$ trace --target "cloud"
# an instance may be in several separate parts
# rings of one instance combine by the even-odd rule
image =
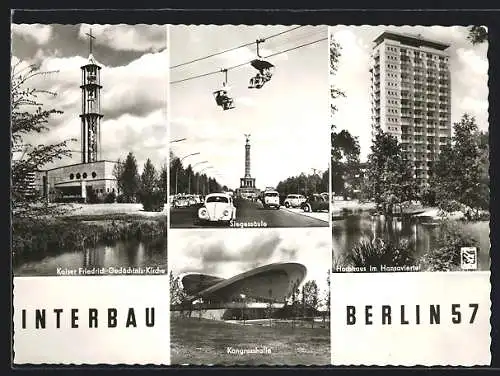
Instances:
[[[129,151],[134,152],[140,169],[148,157],[158,168],[167,156],[167,143],[166,91],[167,80],[164,68],[167,57],[166,49],[160,53],[147,53],[123,66],[113,67],[102,66],[101,76],[102,90],[102,112],[104,116],[101,125],[103,159],[115,159],[124,158]],[[57,96],[40,95],[39,100],[48,108],[63,110],[64,114],[52,116],[49,123],[50,132],[26,138],[27,141],[34,143],[53,143],[75,137],[79,140],[71,144],[71,150],[80,150],[80,131],[81,91],[80,87],[81,73],[80,67],[88,62],[85,58],[77,56],[63,58],[51,56],[44,59],[40,68],[41,72],[55,71],[54,73],[37,76],[28,82],[27,86],[56,93]],[[74,153],[72,161],[64,160],[58,164],[78,163],[80,159],[79,153]],[[24,61],[19,63],[18,71],[29,64]],[[12,59],[13,64],[20,61],[15,55]]]
[[[370,76],[368,72],[372,41],[385,30],[422,35],[428,39],[442,41],[451,45],[447,51],[450,55],[452,123],[458,121],[462,114],[466,112],[476,117],[478,126],[485,131],[488,127],[488,73],[487,42],[474,47],[467,39],[467,28],[459,26],[448,27],[438,26],[427,27],[419,26],[390,27],[380,26],[338,26],[330,28],[334,37],[341,45],[341,54],[336,75],[331,79],[336,86],[345,92],[347,98],[339,98],[334,101],[338,109],[333,120],[338,130],[346,129],[353,135],[359,137],[361,149],[361,160],[365,159],[370,150],[371,140],[370,134],[371,122]]]
[[[95,37],[94,43],[105,45],[117,50],[134,51],[159,51],[166,48],[166,37],[167,27],[159,27],[156,25],[89,25],[81,24],[78,35],[80,39],[88,39],[87,33],[92,29],[92,33]]]
[[[49,42],[51,38],[52,34],[52,28],[50,25],[32,24],[13,24],[11,25],[13,33],[28,39],[34,42],[39,45],[43,45]]]

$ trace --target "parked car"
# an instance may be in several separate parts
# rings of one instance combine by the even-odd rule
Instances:
[[[306,201],[305,197],[303,195],[297,194],[289,194],[284,201],[284,205],[286,208],[293,207],[300,207],[302,203]]]
[[[301,208],[306,212],[312,212],[325,210],[329,210],[329,200],[325,195],[319,194],[313,194],[308,197],[306,201],[301,204]]]
[[[236,216],[236,208],[233,203],[231,195],[224,193],[211,193],[206,196],[203,207],[198,210],[198,217],[201,222],[217,222],[224,223],[228,225],[235,220]]]
[[[185,208],[189,207],[189,202],[186,196],[178,196],[174,198],[173,203],[173,207],[176,208]]]
[[[189,206],[193,206],[197,204],[196,200],[194,196],[195,195],[188,195],[187,198],[189,205]]]
[[[263,205],[265,209],[272,207],[276,209],[280,209],[279,194],[277,191],[273,191],[269,190],[270,191],[265,191],[263,194]]]

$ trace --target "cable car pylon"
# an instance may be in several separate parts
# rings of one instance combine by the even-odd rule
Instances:
[[[256,43],[256,51],[257,59],[252,60],[250,63],[254,69],[255,68],[258,71],[256,75],[250,79],[248,88],[255,88],[259,89],[263,87],[266,82],[270,81],[274,72],[275,66],[262,58],[259,47],[260,43],[264,43],[266,39],[257,39],[255,43]]]

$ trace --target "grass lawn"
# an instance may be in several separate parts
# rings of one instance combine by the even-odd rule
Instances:
[[[66,204],[66,206],[69,210],[65,216],[88,217],[124,216],[143,217],[149,217],[166,216],[167,211],[166,206],[162,212],[145,212],[141,203],[104,203],[102,204]]]
[[[326,365],[330,364],[330,328],[313,328],[272,327],[257,325],[247,325],[227,323],[221,321],[193,318],[171,318],[171,364],[192,364],[196,365],[211,364],[228,366],[233,365]],[[229,354],[226,348],[231,347],[235,349],[251,349],[264,346],[271,349],[271,354]]]
[[[352,212],[367,211],[375,209],[376,207],[375,203],[371,202],[364,202],[362,203],[357,200],[335,200],[331,205],[332,214],[341,213],[345,210],[352,211]]]

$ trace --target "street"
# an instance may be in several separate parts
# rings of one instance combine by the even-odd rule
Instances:
[[[233,227],[241,228],[242,227],[308,227],[328,227],[328,214],[324,213],[325,220],[318,219],[310,215],[302,214],[300,209],[289,210],[282,207],[280,210],[272,209],[263,209],[261,202],[254,202],[247,200],[241,200],[236,206],[236,220]],[[186,208],[170,208],[170,228],[193,228],[202,227],[202,225],[198,224],[197,213],[199,206]],[[213,224],[203,225],[203,227],[221,227],[221,225]]]

